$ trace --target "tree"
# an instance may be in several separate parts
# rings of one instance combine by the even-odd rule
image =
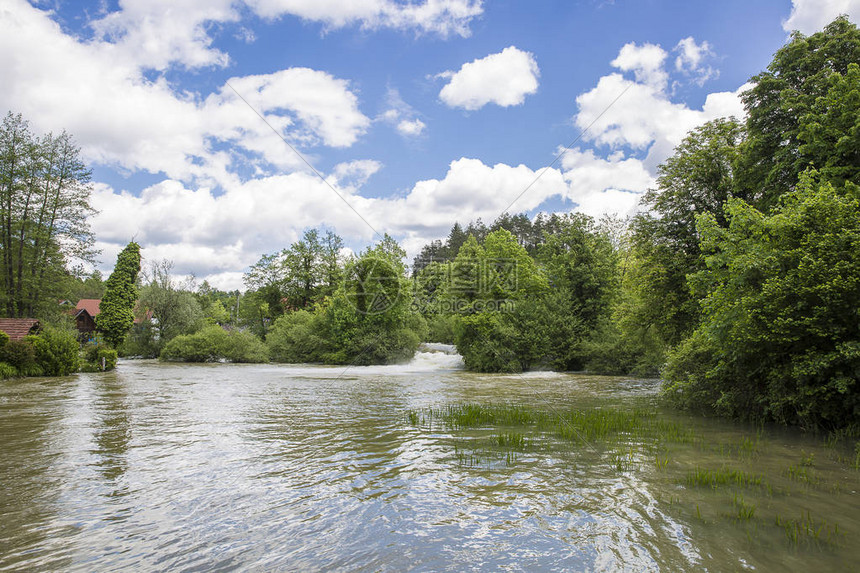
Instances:
[[[763,213],[741,200],[731,199],[727,209],[729,228],[721,227],[712,214],[704,214],[698,221],[708,267],[691,278],[691,284],[703,297],[703,322],[690,337],[673,352],[665,371],[666,394],[682,406],[713,410],[728,416],[825,427],[842,426],[860,421],[860,225],[860,205],[857,198],[842,194],[827,183],[819,183],[805,176],[796,191],[786,194],[770,214]]]
[[[134,309],[138,298],[137,279],[141,267],[140,248],[136,242],[131,242],[118,254],[116,266],[106,282],[105,287],[105,293],[100,304],[100,312],[96,319],[97,329],[102,332],[106,341],[115,348],[123,343],[134,322]]]
[[[12,317],[36,316],[44,312],[46,306],[55,305],[67,276],[66,267],[77,261],[94,263],[94,239],[86,218],[94,211],[89,203],[91,172],[82,162],[70,135],[63,131],[58,137],[50,133],[38,138],[30,132],[28,122],[19,114],[9,112],[0,126],[0,267],[2,304],[6,315]]]
[[[767,70],[750,79],[753,87],[741,95],[748,115],[747,126],[748,138],[738,166],[738,185],[754,198],[759,208],[767,209],[776,204],[778,197],[794,188],[800,174],[810,166],[811,157],[799,155],[804,118],[813,111],[818,98],[827,97],[835,76],[846,76],[852,63],[860,62],[860,30],[844,16],[834,20],[822,31],[809,36],[794,31],[789,42],[777,51]]]
[[[736,195],[733,166],[738,158],[745,129],[734,119],[720,119],[702,125],[688,134],[669,159],[658,167],[657,188],[648,191],[641,201],[650,211],[635,217],[632,226],[633,256],[639,263],[632,266],[630,280],[638,286],[637,298],[642,304],[627,309],[637,314],[634,321],[646,328],[654,326],[667,346],[675,345],[694,329],[700,317],[697,299],[689,292],[686,276],[702,269],[701,256],[695,218],[703,213],[712,213],[719,224],[727,224],[723,209],[726,201]]]
[[[171,274],[173,263],[165,260],[153,263],[148,270],[147,284],[141,289],[140,305],[141,319],[145,318],[148,311],[153,319],[153,335],[158,353],[169,340],[181,334],[191,334],[203,327],[204,316],[198,300],[190,290],[175,279]]]
[[[801,143],[797,169],[801,169],[808,165],[816,166],[823,179],[838,187],[848,182],[860,185],[860,65],[850,62],[846,75],[832,74],[829,78],[829,86],[825,96],[817,98],[809,113],[801,118],[798,138]]]

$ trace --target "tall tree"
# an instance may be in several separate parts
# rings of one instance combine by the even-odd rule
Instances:
[[[131,242],[118,254],[116,266],[106,282],[104,295],[100,304],[100,313],[96,318],[97,327],[102,332],[105,339],[110,345],[117,347],[123,343],[134,322],[134,309],[138,296],[138,291],[136,286],[138,274],[140,270],[140,246],[135,242]]]
[[[736,194],[733,165],[737,160],[745,131],[737,121],[721,119],[706,123],[690,132],[668,160],[658,168],[658,187],[647,192],[641,202],[651,210],[633,219],[633,255],[642,263],[633,267],[631,279],[639,285],[639,298],[642,304],[630,309],[638,314],[636,321],[645,327],[655,325],[668,345],[675,345],[696,326],[700,313],[697,299],[690,293],[686,279],[687,275],[701,270],[702,264],[695,217],[703,213],[712,213],[718,223],[725,225],[724,203]]]
[[[42,312],[47,304],[54,304],[67,274],[66,268],[77,261],[94,262],[93,236],[86,218],[95,211],[89,205],[91,172],[80,159],[79,151],[69,134],[35,136],[30,132],[28,122],[19,114],[9,112],[0,126],[0,268],[3,310],[10,317],[36,316]]]
[[[797,186],[799,174],[810,166],[809,158],[799,154],[803,118],[813,110],[818,98],[826,97],[835,75],[844,76],[848,73],[850,64],[860,62],[860,30],[845,17],[839,17],[819,32],[809,36],[796,32],[792,34],[791,41],[777,51],[767,70],[750,79],[753,87],[741,95],[748,115],[747,125],[748,137],[738,170],[738,183],[750,194],[756,194],[757,206],[767,209],[776,204],[777,198]]]

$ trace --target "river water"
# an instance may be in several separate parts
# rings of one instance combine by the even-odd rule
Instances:
[[[656,381],[568,374],[482,375],[463,372],[459,357],[439,346],[426,348],[409,365],[343,368],[281,365],[182,365],[143,361],[121,361],[116,371],[51,379],[10,380],[0,385],[0,571],[452,570],[713,571],[850,569],[860,564],[860,477],[852,437],[826,442],[823,436],[679,415],[659,408]],[[520,405],[548,413],[603,410],[644,413],[658,428],[671,428],[676,440],[655,433],[623,432],[610,441],[588,438],[565,440],[537,426],[513,429],[526,440],[512,448],[489,446],[504,427],[456,427],[441,421],[441,409],[457,404]],[[689,476],[709,472],[722,475],[756,475],[760,481],[702,484]]]

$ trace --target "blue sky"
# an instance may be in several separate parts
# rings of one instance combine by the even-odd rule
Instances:
[[[766,66],[793,28],[812,34],[841,12],[860,18],[860,0],[726,1],[722,2],[594,0],[532,2],[461,0],[200,0],[48,1],[7,0],[0,9],[0,109],[23,113],[36,132],[70,130],[93,169],[93,225],[102,252],[100,268],[109,272],[119,249],[134,237],[148,260],[171,259],[178,274],[191,274],[224,288],[241,287],[241,274],[263,254],[288,246],[309,226],[333,227],[354,250],[373,242],[376,231],[394,234],[412,255],[428,240],[444,237],[454,221],[492,220],[528,187],[510,211],[580,211],[593,215],[634,213],[639,195],[653,185],[656,169],[690,128],[715,117],[744,114],[738,96],[747,80]],[[304,164],[306,159],[326,182]]]

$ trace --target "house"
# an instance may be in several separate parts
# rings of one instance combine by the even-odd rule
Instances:
[[[4,332],[8,335],[10,340],[20,340],[29,335],[38,333],[41,328],[40,322],[36,319],[24,318],[0,318],[0,331]]]
[[[95,318],[100,312],[100,299],[81,299],[77,304],[73,313],[76,327],[82,338],[86,337],[88,339],[93,337],[96,329]]]

